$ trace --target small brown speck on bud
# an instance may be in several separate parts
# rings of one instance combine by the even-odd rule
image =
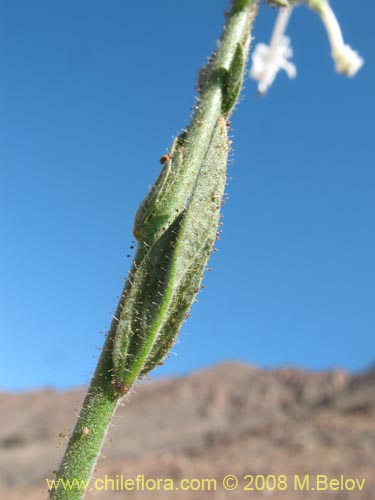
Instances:
[[[117,393],[122,396],[128,392],[128,388],[121,382],[117,380],[112,380],[112,382],[111,383]]]
[[[167,154],[165,154],[160,157],[160,163],[163,164],[164,164],[169,161],[172,157],[169,153]]]

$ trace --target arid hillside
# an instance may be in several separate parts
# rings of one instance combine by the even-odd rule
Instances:
[[[122,499],[239,499],[272,497],[292,500],[301,498],[367,500],[374,499],[375,483],[375,383],[374,369],[353,377],[342,371],[313,373],[291,368],[266,371],[243,364],[227,363],[181,378],[145,382],[138,385],[126,407],[119,410],[94,477],[101,478],[106,474],[112,478],[122,475],[129,479],[143,474],[146,478],[172,478],[176,485],[183,478],[216,478],[216,491],[152,492],[121,491],[90,492],[87,498]],[[45,499],[47,495],[45,477],[52,478],[84,394],[83,388],[66,392],[44,390],[20,394],[0,393],[0,497],[5,500]],[[331,478],[366,479],[362,491],[312,490],[317,473]],[[250,478],[242,479],[247,475],[271,475],[287,475],[287,491],[272,491],[272,480],[263,491],[243,491]],[[311,480],[309,492],[294,490],[295,474],[302,478],[308,474]],[[227,474],[237,475],[239,485],[234,491],[225,491],[222,481]]]

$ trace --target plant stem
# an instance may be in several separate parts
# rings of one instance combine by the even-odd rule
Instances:
[[[250,31],[257,7],[257,0],[234,0],[218,47],[208,63],[202,68],[198,85],[199,95],[195,113],[189,128],[180,135],[171,161],[183,154],[184,168],[172,170],[171,179],[167,176],[172,163],[166,166],[149,196],[142,205],[137,215],[134,232],[139,244],[131,271],[108,334],[95,372],[57,475],[55,484],[50,493],[50,500],[78,500],[84,496],[83,485],[89,483],[109,425],[119,402],[139,377],[154,367],[169,351],[185,315],[193,300],[215,237],[221,198],[225,183],[225,167],[227,151],[227,140],[225,122],[232,111],[242,85],[242,80],[250,44]],[[155,297],[164,293],[163,301],[158,305],[152,325],[142,328],[134,321],[131,325],[130,332],[139,327],[139,333],[133,337],[124,326],[135,311],[137,316],[142,305],[138,297],[150,299],[144,290],[150,288]],[[164,282],[153,289],[150,284],[154,278],[159,282],[164,280],[157,278],[162,268],[159,261],[170,250],[172,263]],[[202,235],[194,232],[203,203],[203,214],[209,213],[201,226]],[[157,197],[167,187],[171,187],[165,207]],[[195,247],[196,253],[187,255],[185,247]],[[141,266],[148,266],[147,271],[139,279]],[[71,488],[64,489],[62,481],[70,482]],[[137,279],[141,281],[135,296]],[[210,171],[214,180],[210,187]],[[160,206],[154,207],[155,197]],[[156,270],[150,266],[157,262]],[[199,248],[200,240],[205,244]],[[178,265],[184,269],[180,272]]]

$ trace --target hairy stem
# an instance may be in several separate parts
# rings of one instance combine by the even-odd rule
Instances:
[[[141,205],[135,219],[134,234],[138,241],[138,247],[134,262],[109,331],[96,369],[55,481],[50,490],[50,500],[78,500],[84,496],[82,485],[90,480],[108,428],[118,403],[129,391],[134,382],[153,368],[167,355],[198,290],[208,258],[215,240],[225,182],[225,173],[228,150],[226,123],[240,93],[250,42],[250,31],[257,6],[257,0],[233,0],[222,36],[215,52],[200,72],[198,86],[199,95],[191,125],[179,135],[165,159],[165,164],[157,181]],[[63,488],[63,481],[71,483],[69,488]]]

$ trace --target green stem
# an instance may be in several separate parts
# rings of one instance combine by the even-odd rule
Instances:
[[[190,127],[180,135],[172,160],[182,158],[183,168],[176,168],[168,178],[170,165],[163,171],[149,196],[143,203],[136,218],[135,232],[139,245],[130,274],[109,331],[95,372],[53,486],[50,493],[50,500],[80,500],[84,494],[83,488],[90,480],[108,428],[118,403],[137,379],[156,365],[168,352],[197,290],[215,237],[222,193],[224,188],[227,147],[225,121],[232,111],[240,90],[250,43],[250,31],[257,6],[257,0],[234,0],[217,50],[200,74],[198,103]],[[151,327],[145,321],[151,315],[153,304],[159,300]],[[149,307],[141,325],[139,308]],[[161,275],[170,262],[170,266],[164,282]],[[128,329],[127,322],[133,313],[136,317]],[[167,202],[161,197],[168,191]],[[209,186],[211,174],[214,180]]]

